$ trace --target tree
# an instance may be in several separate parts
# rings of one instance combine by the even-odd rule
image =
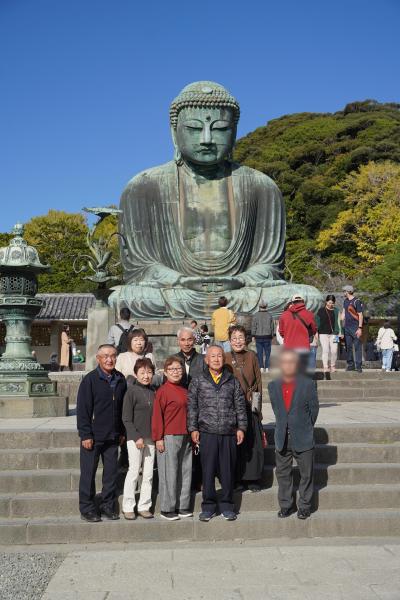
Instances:
[[[73,268],[74,255],[87,251],[86,244],[86,236],[88,229],[85,218],[79,213],[69,213],[62,211],[50,210],[47,215],[40,216],[32,218],[26,225],[25,232],[25,237],[28,243],[36,247],[42,263],[50,264],[52,272],[41,275],[39,280],[41,292],[79,292],[93,290],[93,285],[89,282],[84,280],[81,275],[75,274]]]
[[[400,240],[400,166],[390,161],[385,161],[381,163],[371,162],[366,165],[361,166],[357,172],[350,173],[336,188],[343,193],[346,209],[339,213],[334,223],[326,229],[320,232],[317,242],[317,249],[321,251],[346,249],[360,264],[363,271],[382,262],[386,256]]]

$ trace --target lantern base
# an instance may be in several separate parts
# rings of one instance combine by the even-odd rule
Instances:
[[[68,399],[60,396],[43,396],[39,397],[19,396],[0,396],[0,418],[11,419],[50,417],[60,417],[68,415]]]

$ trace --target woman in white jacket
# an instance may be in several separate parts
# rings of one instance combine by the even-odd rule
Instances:
[[[397,341],[397,337],[389,321],[386,321],[383,326],[379,329],[376,343],[378,349],[382,354],[382,370],[389,372],[391,371],[391,368],[395,343]]]

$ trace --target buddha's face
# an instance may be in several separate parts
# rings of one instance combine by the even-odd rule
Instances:
[[[232,151],[236,135],[236,128],[233,110],[229,108],[184,108],[179,113],[177,127],[175,134],[175,141],[184,160],[201,165],[214,165],[223,161]]]

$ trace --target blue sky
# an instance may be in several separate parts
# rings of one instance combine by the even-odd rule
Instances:
[[[349,101],[372,98],[382,101],[400,101],[399,52],[400,1],[391,0],[233,0],[229,2],[182,0],[0,0],[0,190],[1,214],[0,231],[7,231],[17,219],[25,221],[52,208],[75,211],[86,205],[106,205],[117,201],[126,182],[140,170],[169,160],[173,154],[169,131],[168,104],[184,85],[194,80],[209,79],[225,84],[240,101],[242,112],[238,135],[244,134],[278,116],[294,112],[339,110]]]

